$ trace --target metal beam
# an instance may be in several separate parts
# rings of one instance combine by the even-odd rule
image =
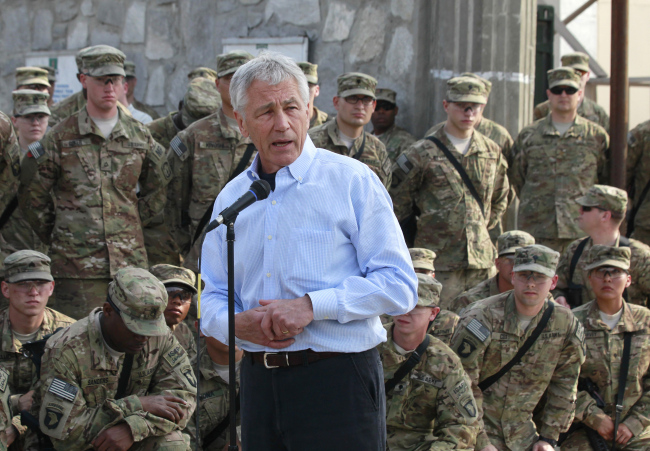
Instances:
[[[556,32],[562,36],[572,48],[576,51],[582,52],[588,55],[590,59],[589,66],[596,76],[597,77],[607,77],[607,73],[589,53],[568,29],[564,23],[556,15],[555,17],[554,24]],[[617,2],[613,2],[613,4],[617,4]]]
[[[597,2],[597,0],[589,0],[586,2],[572,13],[563,20],[563,24],[567,25],[571,22],[581,14],[593,4]]]
[[[625,180],[627,149],[628,115],[628,95],[629,91],[628,78],[628,0],[612,1],[611,46],[611,72],[610,95],[610,143],[611,161],[610,184],[622,189],[626,188]]]

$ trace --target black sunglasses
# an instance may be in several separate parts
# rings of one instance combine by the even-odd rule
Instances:
[[[601,211],[607,211],[599,207],[583,206],[581,206],[582,210],[585,212],[589,212],[593,209],[595,208]]]
[[[572,95],[574,94],[579,90],[573,87],[561,86],[557,86],[550,89],[551,93],[555,95],[561,95],[564,91],[568,95]]]

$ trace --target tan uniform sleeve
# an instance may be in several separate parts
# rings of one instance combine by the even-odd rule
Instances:
[[[499,223],[508,206],[508,194],[510,190],[509,180],[507,174],[508,165],[504,157],[500,153],[497,163],[495,182],[491,200],[491,205],[490,216],[487,228],[490,230],[497,226]]]
[[[422,158],[415,144],[407,148],[396,160],[392,167],[392,187],[389,192],[393,202],[394,211],[399,221],[403,220],[411,214],[413,210],[413,205],[416,195],[420,188],[421,180],[421,172]]]
[[[163,219],[163,212],[167,197],[166,189],[172,178],[172,172],[167,157],[165,149],[161,146],[149,136],[149,149],[146,155],[142,171],[139,178],[140,191],[138,201],[138,207],[143,227],[155,223],[162,223]]]

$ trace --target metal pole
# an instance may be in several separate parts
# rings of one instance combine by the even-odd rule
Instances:
[[[628,96],[629,92],[628,77],[628,0],[612,0],[611,49],[611,83],[610,106],[610,138],[611,160],[611,177],[610,184],[622,189],[626,189],[625,176],[627,149],[628,115]]]
[[[229,451],[238,451],[237,443],[236,420],[237,413],[236,406],[236,379],[235,356],[235,298],[234,293],[235,289],[234,282],[234,244],[235,240],[234,219],[227,223],[228,272],[228,324],[229,358],[229,372],[230,416],[230,438]]]
[[[598,0],[589,0],[581,6],[568,16],[562,21],[565,25],[567,25],[580,15],[593,4]]]

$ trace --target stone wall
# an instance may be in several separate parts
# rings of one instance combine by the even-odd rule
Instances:
[[[336,91],[336,76],[347,71],[361,71],[377,76],[380,86],[397,90],[400,112],[397,121],[418,136],[432,124],[445,118],[441,103],[444,93],[444,79],[467,70],[482,72],[495,83],[486,115],[504,123],[514,133],[529,120],[533,69],[529,61],[531,53],[534,61],[535,0],[54,0],[0,0],[0,89],[0,110],[11,111],[11,91],[14,86],[13,70],[24,63],[27,52],[47,50],[76,50],[89,45],[106,44],[118,47],[137,65],[137,98],[153,106],[162,113],[175,108],[186,87],[186,75],[191,68],[201,65],[215,67],[216,55],[222,52],[222,39],[230,37],[266,37],[309,36],[309,60],[318,64],[321,81],[321,94],[315,104],[326,111],[333,112],[331,100]]]

